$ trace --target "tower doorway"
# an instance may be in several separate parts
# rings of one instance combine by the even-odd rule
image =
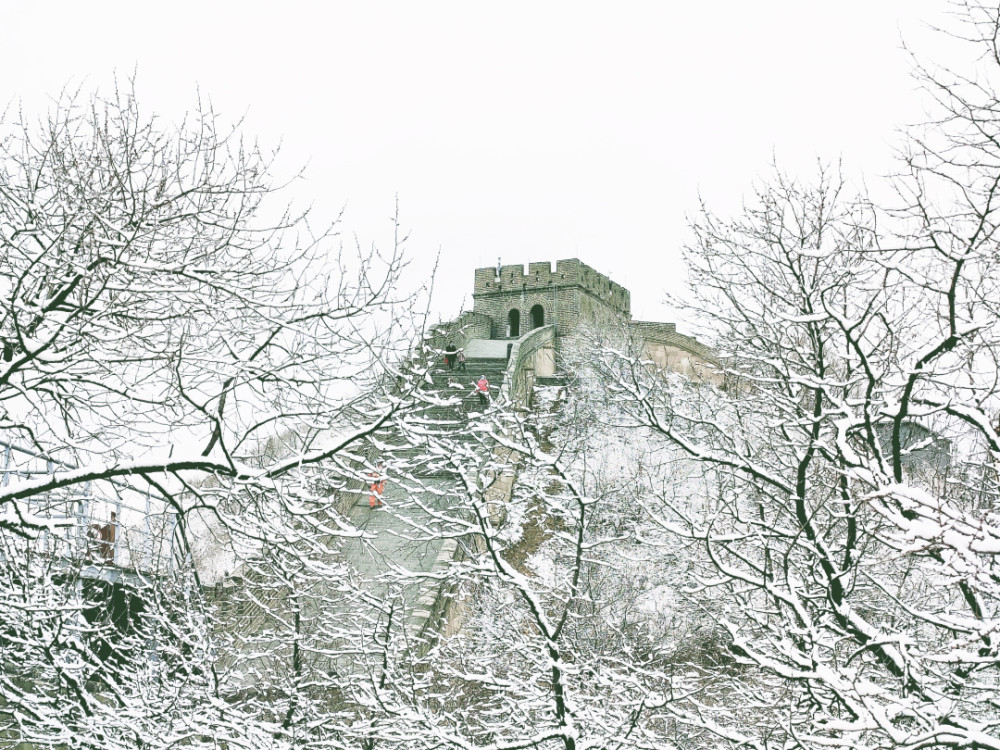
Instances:
[[[508,316],[508,336],[512,338],[518,338],[520,335],[520,317],[518,309],[510,309]]]
[[[544,326],[544,308],[540,305],[535,305],[530,309],[531,325],[532,329],[538,328]]]

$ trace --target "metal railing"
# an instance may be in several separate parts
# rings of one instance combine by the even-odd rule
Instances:
[[[142,489],[116,478],[87,482],[33,496],[26,501],[28,512],[44,526],[35,537],[20,544],[24,551],[83,565],[116,567],[146,574],[164,573],[174,568],[175,563],[174,546],[177,518],[149,487]],[[75,465],[5,441],[0,441],[0,486],[5,487],[19,481],[76,470]]]

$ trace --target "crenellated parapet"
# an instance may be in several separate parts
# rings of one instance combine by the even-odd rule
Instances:
[[[488,296],[520,293],[526,291],[546,290],[552,287],[576,287],[600,300],[605,305],[625,316],[630,315],[630,295],[629,291],[577,259],[557,260],[554,270],[549,262],[528,263],[527,273],[523,264],[501,266],[498,275],[496,267],[475,269],[474,297],[482,295]]]
[[[474,311],[490,316],[496,322],[499,338],[515,338],[536,327],[554,323],[560,336],[569,334],[582,322],[597,322],[614,319],[625,321],[630,317],[630,291],[576,259],[558,260],[554,269],[549,262],[530,263],[525,271],[525,265],[503,265],[499,267],[482,268],[475,270]]]

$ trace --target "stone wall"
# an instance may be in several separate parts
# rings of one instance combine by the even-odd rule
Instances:
[[[692,337],[677,333],[675,324],[643,321],[630,321],[630,328],[643,340],[645,353],[654,363],[658,369],[665,369],[682,374],[691,379],[722,386],[724,382],[724,376],[718,359],[710,348]]]
[[[513,346],[501,390],[501,397],[505,397],[517,408],[527,407],[530,402],[534,383],[537,377],[550,377],[555,375],[555,326],[549,325],[533,330],[521,337]]]
[[[526,273],[523,265],[501,266],[498,276],[496,267],[475,270],[474,311],[486,315],[496,323],[496,338],[516,338],[533,329],[532,310],[537,307],[542,311],[542,325],[555,324],[559,335],[571,333],[579,323],[586,321],[600,323],[614,319],[627,321],[630,316],[630,292],[577,259],[558,260],[554,270],[549,262],[530,263]],[[519,331],[513,336],[509,326],[510,310],[517,310],[519,318]]]
[[[432,327],[430,336],[426,339],[427,345],[433,349],[442,351],[449,343],[453,344],[458,348],[462,348],[472,339],[489,339],[496,338],[496,325],[490,316],[472,311],[466,311],[450,322],[436,325]]]

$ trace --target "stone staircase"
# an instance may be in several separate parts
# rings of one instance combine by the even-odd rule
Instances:
[[[370,508],[368,492],[361,493],[348,512],[350,522],[365,534],[365,541],[347,540],[342,549],[357,574],[374,583],[373,593],[386,593],[394,574],[402,570],[418,573],[432,573],[443,569],[456,557],[458,540],[426,534],[441,523],[434,512],[448,509],[456,480],[447,456],[429,456],[427,446],[388,448],[386,454],[388,480],[382,496],[383,507]],[[475,447],[476,415],[485,410],[475,392],[475,383],[483,374],[489,380],[491,400],[498,397],[507,365],[505,347],[485,346],[486,354],[501,352],[505,355],[468,357],[465,371],[458,369],[458,363],[450,370],[442,361],[432,369],[423,390],[431,404],[422,409],[414,422],[416,432],[430,436],[436,433],[447,434],[456,450]],[[402,589],[408,630],[419,635],[436,626],[432,615],[440,603],[441,581],[415,578],[413,584]],[[395,439],[391,436],[385,441],[390,445]]]
[[[464,447],[473,444],[476,426],[475,415],[485,410],[476,392],[475,385],[480,376],[485,376],[490,384],[489,404],[499,395],[507,364],[506,359],[476,358],[467,360],[465,371],[459,370],[457,364],[450,370],[442,363],[434,367],[428,374],[429,380],[422,389],[427,400],[441,403],[424,407],[415,421],[422,431],[430,435],[441,433]],[[446,456],[429,460],[426,446],[396,447],[391,452],[395,470],[421,479],[453,476]]]
[[[425,391],[429,391],[442,398],[460,397],[458,408],[449,406],[433,407],[426,412],[427,416],[439,416],[443,418],[468,418],[469,414],[484,410],[475,391],[475,385],[481,376],[485,376],[490,383],[490,398],[495,399],[499,394],[507,365],[506,358],[469,358],[466,363],[466,371],[460,371],[456,362],[454,369],[448,369],[443,363],[435,367],[430,374],[433,383],[428,385]]]

